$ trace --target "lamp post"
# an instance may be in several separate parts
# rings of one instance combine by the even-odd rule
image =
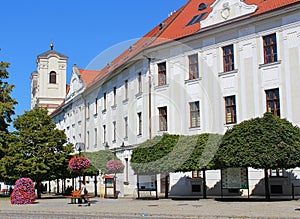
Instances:
[[[75,149],[79,152],[79,156],[80,156],[81,152],[84,148],[84,143],[80,142],[77,142],[75,145]],[[80,173],[81,169],[79,172],[79,180],[80,182],[80,176],[81,178],[80,174],[81,175]],[[79,183],[79,189],[81,189],[81,184]]]
[[[116,187],[116,181],[117,177],[116,175],[117,171],[117,167],[119,166],[116,166],[117,157],[116,155],[117,149],[115,146],[114,151],[114,196],[115,200],[117,198]],[[122,142],[122,146],[121,144],[120,149],[124,150],[125,144],[124,146],[124,142]]]
[[[114,148],[114,199],[116,199],[116,148]]]

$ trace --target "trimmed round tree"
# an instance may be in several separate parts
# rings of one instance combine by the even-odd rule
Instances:
[[[25,204],[31,204],[35,201],[36,197],[34,185],[33,181],[29,178],[20,178],[20,179],[16,181],[13,192],[12,191],[11,198],[11,204],[20,204],[18,205]]]
[[[268,178],[268,169],[283,168],[287,169],[297,167],[300,165],[300,128],[294,125],[287,120],[279,118],[271,113],[265,113],[263,117],[259,118],[259,117],[244,121],[236,125],[231,129],[227,130],[220,146],[217,154],[219,165],[224,168],[231,167],[250,167],[258,169],[264,169],[265,177],[265,191],[266,199],[270,199],[269,183]]]

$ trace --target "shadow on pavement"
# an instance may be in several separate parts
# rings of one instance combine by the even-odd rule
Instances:
[[[224,198],[224,197],[222,198],[215,198],[214,200],[221,202],[270,202],[287,201],[291,201],[294,199],[290,198],[272,198],[268,200],[264,198],[226,198],[228,197]]]

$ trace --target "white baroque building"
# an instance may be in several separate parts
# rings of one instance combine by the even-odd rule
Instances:
[[[64,97],[64,101],[51,115],[58,128],[64,130],[70,142],[75,143],[82,142],[85,146],[84,150],[89,152],[109,149],[114,150],[125,166],[124,174],[118,174],[117,188],[121,195],[136,195],[136,177],[130,167],[130,159],[132,148],[147,140],[164,133],[188,135],[204,133],[224,133],[227,129],[244,120],[260,116],[269,111],[300,126],[300,39],[300,0],[189,0],[186,4],[158,25],[104,68],[98,71],[78,69],[74,64],[68,92]],[[272,194],[291,194],[292,183],[297,183],[299,172],[297,168],[293,170],[270,170],[270,185]],[[264,188],[260,181],[263,177],[263,170],[248,169],[250,194],[264,194]],[[220,194],[220,171],[207,171],[208,194]],[[170,173],[170,190],[185,176],[195,177],[198,173]],[[38,71],[32,74],[33,93],[36,85],[34,81],[37,76],[47,78],[52,69],[46,67],[44,71]],[[165,189],[165,176],[158,176],[158,190],[162,193]],[[48,80],[38,80],[38,87],[48,90],[51,94]],[[62,87],[65,79],[56,79]],[[61,65],[57,64],[54,72],[59,72]],[[37,100],[33,94],[32,100],[34,107]],[[39,67],[44,59],[38,59]],[[192,191],[187,191],[186,195],[193,195]],[[51,62],[50,57],[46,58],[46,62]],[[61,59],[56,59],[59,64]]]

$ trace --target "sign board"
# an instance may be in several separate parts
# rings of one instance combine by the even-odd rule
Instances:
[[[248,177],[247,168],[226,168],[228,169],[223,169],[221,170],[222,188],[229,189],[248,189]]]
[[[154,175],[138,175],[139,189],[139,190],[144,191],[142,190],[147,191],[152,191],[156,190],[156,182],[155,184],[156,176]]]

